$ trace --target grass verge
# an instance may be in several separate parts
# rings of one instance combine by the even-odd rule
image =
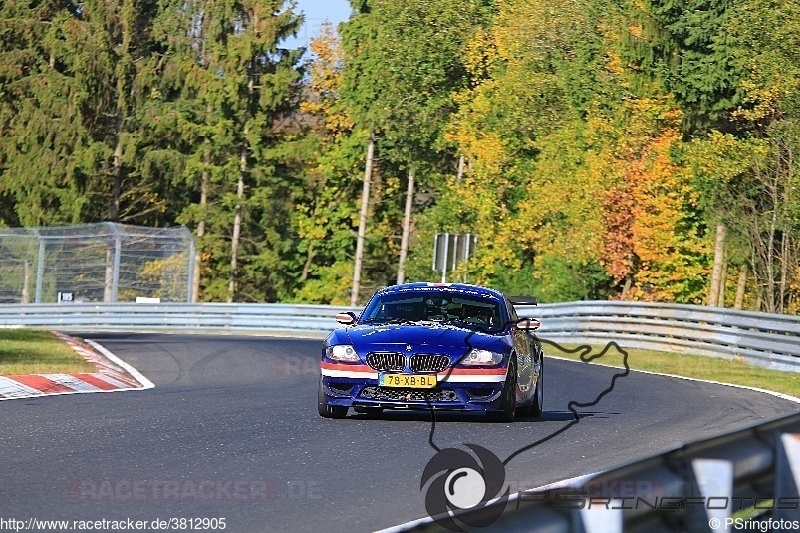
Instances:
[[[0,329],[0,375],[95,372],[96,368],[85,360],[70,347],[52,333],[48,331],[25,329]]]
[[[800,398],[800,373],[774,370],[750,365],[742,361],[702,356],[662,352],[638,349],[629,349],[622,346],[628,353],[628,363],[631,369],[648,371],[752,387],[783,393]],[[623,355],[615,350],[610,350],[607,354],[600,358],[594,359],[593,363],[623,367]],[[563,352],[548,344],[543,344],[546,354],[579,361],[579,355]],[[593,346],[592,354],[600,353],[604,346]],[[573,349],[580,345],[574,344],[563,344],[566,348]]]

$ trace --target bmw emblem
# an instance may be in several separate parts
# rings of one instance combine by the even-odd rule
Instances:
[[[407,345],[406,347],[406,351],[410,352],[411,350],[412,352],[413,346],[411,345]]]

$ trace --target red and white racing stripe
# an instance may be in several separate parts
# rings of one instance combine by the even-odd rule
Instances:
[[[470,383],[501,382],[505,380],[506,374],[506,368],[489,369],[485,368],[455,368],[450,371],[443,372],[438,374],[438,381],[442,382],[459,383]]]
[[[323,376],[332,377],[356,378],[363,379],[379,379],[379,373],[367,365],[363,364],[353,364],[331,363],[322,361],[321,366],[321,372]]]

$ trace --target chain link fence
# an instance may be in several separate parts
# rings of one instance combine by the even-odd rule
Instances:
[[[191,302],[194,243],[190,232],[186,227],[154,228],[107,223],[98,223],[60,227],[18,228],[0,228],[0,303],[13,304],[68,302],[132,302],[142,298],[156,298],[165,302]]]

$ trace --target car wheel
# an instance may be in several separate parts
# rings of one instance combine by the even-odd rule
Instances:
[[[494,420],[502,422],[511,422],[515,420],[517,407],[516,392],[517,375],[515,366],[512,361],[509,367],[508,374],[503,390],[502,395],[501,410],[491,413],[491,416]]]
[[[533,400],[529,408],[530,415],[534,417],[540,417],[543,411],[543,397],[544,375],[544,363],[542,358],[539,376],[537,379],[536,388]]]
[[[329,405],[326,400],[326,396],[323,389],[322,380],[320,380],[318,391],[318,411],[321,417],[328,418],[341,419],[346,417],[348,411],[348,407],[344,406]]]

